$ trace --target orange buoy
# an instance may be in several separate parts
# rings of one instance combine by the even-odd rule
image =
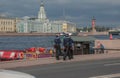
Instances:
[[[45,50],[45,48],[40,47],[39,50],[40,52],[44,52]]]
[[[110,36],[110,40],[114,39],[113,38],[111,33]]]

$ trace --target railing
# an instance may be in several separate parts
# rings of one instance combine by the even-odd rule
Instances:
[[[102,49],[104,48],[94,48],[94,53],[97,54],[104,53],[108,53],[112,51],[114,52],[115,51],[120,52],[120,49],[118,49],[106,48]]]

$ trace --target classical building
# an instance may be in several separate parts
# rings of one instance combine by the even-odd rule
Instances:
[[[68,32],[76,32],[76,25],[75,24],[68,21],[49,21],[47,18],[44,7],[43,3],[41,3],[39,12],[38,13],[38,18],[34,20],[28,19],[24,19],[20,22],[17,23],[17,32],[20,33],[28,33],[32,32],[43,33],[53,33]]]
[[[76,25],[73,23],[68,21],[64,21],[66,22],[63,22],[63,24],[62,28],[63,32],[76,32]]]
[[[0,18],[0,32],[16,32],[16,24],[19,20],[15,18],[1,17]]]
[[[27,33],[36,32],[40,32],[40,33],[45,31],[43,27],[45,27],[45,23],[32,20],[23,20],[17,23],[17,29],[16,29],[18,33]]]

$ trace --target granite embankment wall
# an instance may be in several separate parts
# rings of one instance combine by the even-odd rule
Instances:
[[[57,34],[55,33],[0,33],[0,36],[51,36]]]
[[[106,48],[104,49],[109,49],[105,51],[112,52],[120,52],[120,39],[115,39],[113,40],[96,40],[95,43],[95,47],[96,49],[99,43],[104,44],[102,45]]]

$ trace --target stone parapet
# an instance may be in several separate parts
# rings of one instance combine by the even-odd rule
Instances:
[[[103,45],[105,49],[108,49],[106,50],[110,53],[115,52],[120,52],[120,39],[115,39],[113,40],[96,40],[95,43],[95,48],[97,48],[99,44],[102,44]]]

